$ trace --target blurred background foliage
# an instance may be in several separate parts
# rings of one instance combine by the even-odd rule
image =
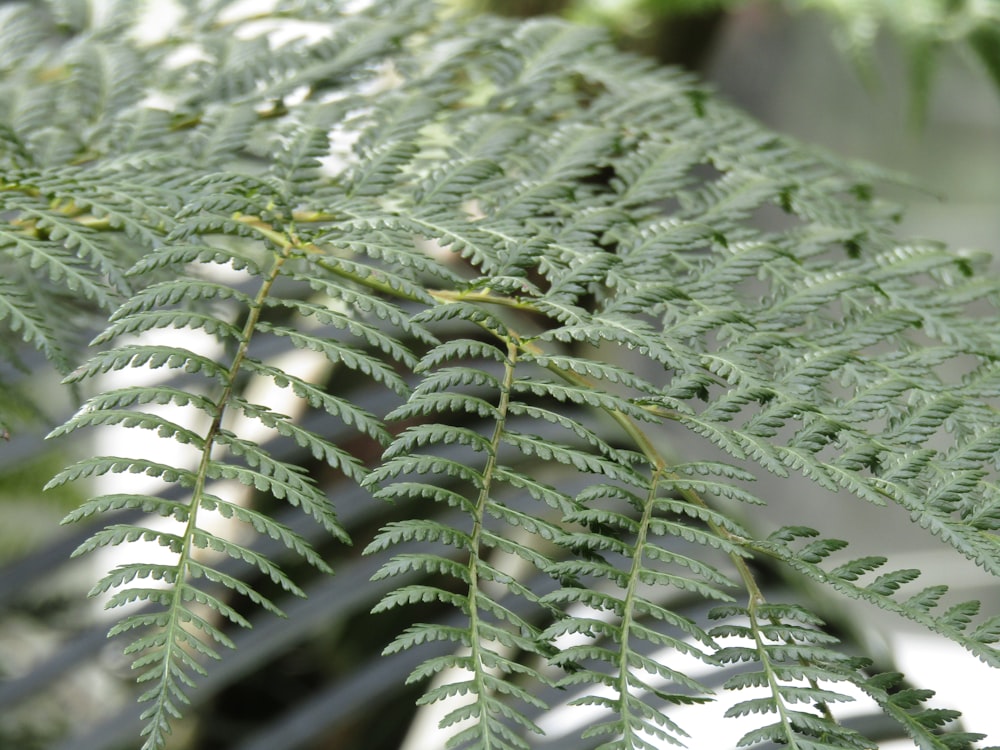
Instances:
[[[774,129],[848,157],[863,159],[912,175],[927,191],[908,191],[903,198],[909,207],[900,232],[1000,252],[1000,0],[445,0],[458,9],[524,16],[556,13],[577,21],[607,26],[622,48],[696,71],[723,96]],[[68,459],[42,444],[45,432],[66,417],[72,405],[56,384],[58,378],[28,353],[22,368],[12,366],[19,354],[0,341],[0,396],[5,414],[20,412],[17,425],[0,425],[0,687],[0,750],[57,748],[68,726],[131,701],[130,678],[121,660],[101,651],[100,641],[78,643],[105,662],[78,668],[69,679],[40,674],[37,669],[97,617],[82,597],[94,574],[65,564],[73,544],[57,520],[82,499],[69,492],[41,494],[41,486]],[[334,627],[300,636],[287,651],[218,695],[211,707],[212,725],[180,727],[177,747],[214,749],[233,723],[262,721],[344,668],[343,659],[361,659],[376,652],[394,626],[384,623],[387,632],[373,631],[350,616]],[[377,717],[347,730],[367,734],[374,747],[398,747],[403,725]],[[412,708],[411,695],[397,696],[404,717]],[[26,587],[24,582],[43,577],[46,585]],[[314,747],[338,747],[336,736]],[[32,688],[30,700],[17,692]]]
[[[769,3],[789,12],[817,11],[831,19],[830,30],[843,53],[854,62],[860,75],[871,84],[879,79],[879,67],[875,54],[881,31],[887,31],[899,41],[908,62],[914,116],[922,119],[942,52],[960,50],[991,79],[1000,93],[1000,3],[995,0],[773,0]],[[450,0],[454,4],[469,9],[521,16],[560,14],[577,22],[600,24],[610,29],[622,47],[656,58],[663,62],[696,69],[704,66],[727,14],[765,5],[763,1],[742,0]]]

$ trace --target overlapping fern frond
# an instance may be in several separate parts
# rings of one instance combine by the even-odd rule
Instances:
[[[278,2],[273,18],[302,23],[291,41],[261,21],[193,2],[165,41],[111,42],[100,27],[81,25],[78,42],[97,46],[71,61],[25,50],[10,64],[21,76],[49,70],[52,86],[4,104],[4,263],[42,284],[0,287],[8,326],[57,361],[75,359],[41,297],[73,292],[115,312],[69,380],[94,394],[55,435],[102,425],[152,433],[180,449],[178,454],[90,456],[61,472],[51,483],[137,473],[159,481],[160,490],[100,494],[67,519],[107,519],[79,552],[147,540],[167,549],[169,562],[124,562],[95,586],[112,607],[130,605],[112,632],[128,634],[147,703],[146,749],[162,747],[205,661],[232,644],[231,625],[249,626],[245,601],[277,613],[273,591],[302,592],[296,581],[256,543],[268,536],[318,570],[331,568],[312,543],[274,518],[275,501],[298,507],[337,541],[351,541],[318,477],[327,466],[397,507],[400,515],[363,543],[383,563],[378,578],[399,580],[375,610],[454,610],[453,616],[408,624],[387,651],[418,649],[430,640],[453,643],[455,652],[422,662],[409,681],[431,681],[421,703],[443,703],[450,747],[530,748],[546,704],[538,691],[556,686],[598,714],[579,741],[608,748],[656,748],[690,741],[670,709],[715,698],[701,677],[663,654],[689,655],[709,670],[751,664],[729,687],[766,689],[732,709],[777,719],[744,738],[807,747],[872,747],[871,740],[841,726],[833,709],[844,683],[867,693],[923,747],[961,747],[973,736],[939,730],[951,717],[918,707],[926,696],[840,652],[815,615],[798,605],[766,602],[756,581],[759,564],[777,564],[836,595],[860,599],[925,625],[996,665],[998,622],[971,603],[946,604],[937,584],[911,594],[912,571],[878,572],[888,561],[873,556],[827,561],[844,546],[805,526],[762,534],[760,475],[805,477],[837,502],[899,503],[920,526],[990,573],[1000,573],[998,465],[996,279],[979,273],[979,258],[892,237],[894,210],[875,201],[867,179],[777,137],[706,95],[689,77],[614,53],[596,31],[551,21],[514,24],[491,18],[453,19],[422,2]],[[71,115],[92,126],[70,130],[65,115],[40,126],[74,71],[106,70],[100,102]],[[356,379],[377,383],[385,398],[367,412],[341,395],[337,384]],[[55,21],[27,3],[5,12],[46,32]],[[304,375],[273,354],[284,346],[321,362]],[[691,601],[721,607],[716,627],[679,611]],[[293,397],[287,414],[255,396],[262,384]],[[115,67],[155,61],[147,78],[126,80]],[[180,39],[198,54],[170,58]],[[246,564],[234,576],[225,559]]]
[[[184,489],[189,499],[181,502],[152,495],[107,495],[96,498],[68,518],[73,521],[101,512],[137,507],[179,522],[178,530],[164,531],[147,524],[115,524],[94,535],[77,553],[136,539],[158,542],[177,556],[173,564],[126,563],[117,567],[95,587],[94,593],[116,591],[107,604],[113,607],[143,599],[159,607],[126,615],[112,632],[138,632],[128,651],[135,654],[141,681],[151,685],[142,698],[153,704],[145,714],[149,747],[161,747],[171,718],[179,715],[194,673],[204,672],[194,655],[218,658],[217,645],[232,646],[232,641],[204,610],[246,627],[247,619],[213,589],[220,586],[280,615],[271,598],[213,565],[211,552],[242,561],[287,592],[303,593],[279,566],[244,543],[240,534],[230,539],[207,530],[206,515],[237,520],[257,533],[278,540],[312,565],[329,572],[329,566],[301,536],[252,507],[245,507],[214,486],[229,479],[300,508],[335,537],[349,542],[330,501],[303,467],[283,460],[230,426],[235,421],[256,423],[359,482],[366,474],[360,459],[286,415],[248,399],[243,390],[248,379],[265,379],[375,440],[388,439],[379,419],[330,393],[262,361],[255,353],[268,337],[286,337],[295,347],[318,352],[337,368],[337,377],[356,370],[398,391],[406,388],[392,367],[394,358],[407,363],[413,356],[391,333],[327,302],[315,301],[302,274],[306,252],[294,228],[278,229],[292,215],[288,206],[319,165],[308,153],[316,144],[315,128],[303,128],[285,142],[268,178],[208,177],[198,186],[210,192],[189,198],[166,242],[169,249],[146,257],[131,270],[134,277],[146,272],[168,273],[174,278],[149,285],[112,315],[110,326],[95,342],[122,342],[89,360],[69,377],[77,381],[128,368],[181,370],[200,379],[182,390],[157,384],[114,389],[93,397],[56,435],[99,424],[145,429],[193,448],[195,459],[191,467],[167,464],[141,457],[101,456],[80,461],[52,479],[51,485],[108,473],[143,473]],[[172,329],[206,333],[216,346],[144,343],[142,335]],[[263,252],[255,259],[228,252],[218,241],[230,235],[257,239]],[[219,204],[251,208],[270,221],[267,229],[219,215]],[[214,265],[243,270],[247,292],[235,283],[205,280]],[[162,403],[183,408],[190,427],[148,408]],[[286,280],[303,297],[276,295],[275,286]],[[364,305],[362,290],[348,291],[355,310]],[[134,585],[139,581],[164,581],[168,590]],[[393,306],[373,298],[370,307],[391,311]],[[325,288],[329,300],[337,300],[337,284]]]
[[[727,710],[726,716],[762,714],[774,721],[747,733],[740,739],[739,746],[751,746],[765,741],[812,750],[831,748],[875,749],[879,746],[861,733],[836,721],[834,706],[867,697],[874,700],[922,748],[948,749],[968,747],[982,736],[946,727],[959,715],[954,711],[924,705],[934,692],[906,687],[899,673],[874,673],[867,659],[850,656],[836,649],[839,639],[822,630],[823,622],[812,613],[794,605],[751,602],[750,607],[722,607],[711,612],[713,617],[727,621],[711,629],[711,635],[726,645],[715,654],[722,663],[750,662],[754,667],[727,680],[726,688],[739,691],[756,690],[759,696],[738,701]]]

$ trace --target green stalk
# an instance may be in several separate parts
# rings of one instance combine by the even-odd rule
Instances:
[[[183,535],[183,543],[176,566],[177,573],[169,606],[169,618],[164,628],[167,636],[164,645],[163,670],[157,689],[146,694],[157,699],[152,713],[142,715],[152,717],[150,734],[142,750],[154,750],[162,739],[158,728],[165,723],[164,710],[170,711],[165,704],[169,701],[171,690],[168,684],[175,675],[171,665],[175,661],[174,650],[180,648],[176,641],[175,632],[183,627],[178,617],[184,608],[182,595],[183,584],[187,577],[187,568],[193,553],[193,536],[198,527],[198,513],[206,486],[214,441],[221,429],[227,406],[232,396],[234,385],[258,322],[264,302],[280,273],[281,268],[287,259],[290,245],[286,238],[284,252],[276,258],[273,267],[261,286],[251,306],[241,334],[240,344],[226,373],[226,382],[216,402],[215,414],[205,436],[194,486],[192,490],[188,516]]]

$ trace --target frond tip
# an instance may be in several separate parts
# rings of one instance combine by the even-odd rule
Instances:
[[[725,622],[710,630],[724,645],[717,655],[722,663],[748,663],[753,665],[725,682],[728,690],[764,692],[763,696],[738,701],[725,712],[728,717],[752,714],[773,715],[774,722],[745,733],[738,745],[749,746],[770,742],[805,748],[855,748],[859,750],[876,750],[877,743],[855,730],[846,727],[837,717],[837,705],[865,696],[874,700],[919,747],[940,750],[969,747],[984,736],[948,728],[960,714],[956,711],[930,708],[924,704],[934,695],[933,691],[908,688],[899,673],[870,674],[871,661],[838,652],[839,639],[822,631],[823,621],[798,605],[755,604],[746,608],[729,606],[713,610],[711,617]]]

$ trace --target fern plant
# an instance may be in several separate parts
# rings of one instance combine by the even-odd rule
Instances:
[[[332,570],[324,543],[287,525],[276,509],[287,502],[340,544],[361,544],[393,586],[372,614],[432,603],[455,613],[439,620],[413,616],[386,653],[451,643],[446,653],[428,656],[406,680],[427,685],[421,704],[443,703],[450,748],[531,748],[550,687],[598,716],[580,735],[580,747],[655,748],[696,743],[671,709],[720,698],[678,656],[731,673],[724,687],[737,697],[727,715],[760,715],[741,745],[769,742],[800,748],[875,748],[875,741],[841,723],[836,704],[867,695],[922,748],[965,748],[982,738],[951,722],[957,714],[926,706],[929,693],[847,651],[806,601],[768,599],[759,581],[764,566],[907,618],[1000,667],[1000,617],[904,570],[806,526],[763,527],[756,478],[802,476],[834,502],[902,505],[916,525],[993,575],[1000,571],[1000,528],[997,285],[983,258],[893,236],[898,210],[874,197],[878,172],[825,160],[714,100],[691,77],[616,53],[597,31],[552,20],[522,22],[450,16],[426,2],[279,1],[266,14],[242,15],[238,3],[187,1],[169,31],[143,36],[132,2],[93,17],[86,2],[12,3],[2,9],[3,309],[9,356],[27,356],[15,339],[46,354],[88,398],[53,437],[104,426],[154,433],[180,450],[175,454],[89,455],[60,472],[49,485],[134,474],[158,480],[161,492],[108,491],[81,505],[66,521],[102,521],[77,554],[149,540],[167,550],[168,562],[146,557],[142,545],[92,590],[122,612],[111,634],[124,635],[142,691],[145,749],[163,748],[199,677],[259,608],[280,614],[279,596],[303,593],[291,569]],[[351,538],[318,478],[332,470],[387,504],[385,523],[368,538]],[[365,409],[340,394],[357,379],[378,385],[384,396]],[[84,358],[73,344],[86,314],[108,317]],[[272,354],[283,347],[310,353],[318,363],[307,378]],[[262,383],[291,397],[286,415],[256,398]],[[712,608],[706,621],[681,611],[681,599]]]

